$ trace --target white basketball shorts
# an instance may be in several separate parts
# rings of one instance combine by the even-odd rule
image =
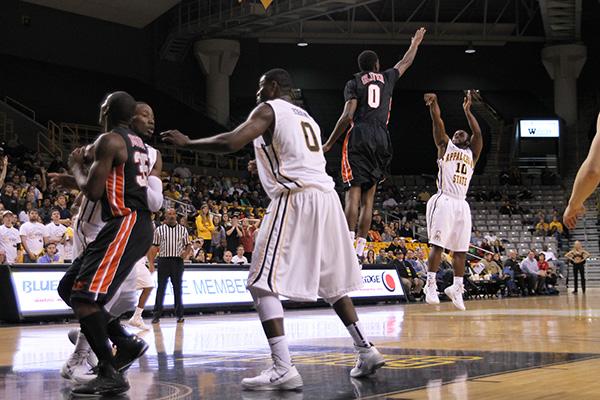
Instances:
[[[336,191],[326,192],[314,189],[304,190],[284,193],[270,203],[258,234],[252,259],[247,286],[275,293],[296,301],[316,301],[318,297],[328,299],[340,296],[363,287],[363,281],[355,251],[349,237],[349,229]]]
[[[426,215],[429,243],[455,252],[467,252],[469,247],[472,225],[470,208],[466,200],[457,198],[442,193],[438,193],[431,197],[427,204]]]
[[[152,275],[149,270],[146,266],[146,257],[144,257],[137,261],[134,267],[137,276],[136,279],[136,289],[152,288],[156,287],[155,286],[153,278],[152,280]]]

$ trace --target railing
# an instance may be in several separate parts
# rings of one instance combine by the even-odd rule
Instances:
[[[36,115],[34,110],[30,108],[16,100],[8,96],[4,96],[4,102],[13,108],[32,119],[35,121],[36,119]]]
[[[191,214],[195,214],[197,210],[193,205],[185,203],[170,197],[165,196],[163,202],[163,208],[174,208],[180,213],[186,212],[187,216]]]

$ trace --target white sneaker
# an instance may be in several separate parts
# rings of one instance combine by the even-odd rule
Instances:
[[[98,361],[97,357],[94,352],[89,349],[91,351],[87,351],[88,355],[87,356],[87,361],[90,368],[93,368],[97,366],[98,362]],[[80,329],[76,328],[78,329],[71,329],[68,333],[68,337],[72,344],[76,345],[80,331]]]
[[[127,324],[142,330],[149,330],[148,326],[144,323],[142,318],[141,315],[134,315],[132,318],[127,321]]]
[[[61,369],[61,376],[66,379],[73,379],[74,374],[83,375],[89,371],[89,367],[87,364],[88,350],[82,351],[74,352],[65,363]]]
[[[295,390],[300,389],[303,385],[302,379],[295,366],[287,367],[274,363],[272,367],[266,370],[262,371],[260,375],[252,378],[244,378],[241,383],[243,389],[247,390],[260,391],[285,390]]]
[[[372,344],[369,348],[354,346],[357,353],[357,361],[355,367],[351,370],[350,375],[352,378],[356,378],[368,376],[374,374],[376,370],[384,366],[385,364],[385,360],[379,351]]]
[[[454,284],[445,289],[444,292],[452,301],[457,308],[461,310],[466,310],[463,300],[464,287],[462,284],[458,285]]]
[[[432,282],[428,280],[424,288],[425,297],[426,303],[431,304],[439,304],[440,302],[437,290],[437,283],[434,281]]]
[[[97,378],[97,368],[91,368],[87,365],[83,365],[73,369],[73,374],[72,372],[71,380],[78,384],[85,384],[96,378]]]

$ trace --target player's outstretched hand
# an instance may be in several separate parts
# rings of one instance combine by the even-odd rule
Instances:
[[[426,106],[430,106],[435,102],[437,102],[437,95],[433,93],[427,93],[424,95],[424,99]]]
[[[423,40],[426,30],[423,26],[416,31],[414,36],[412,37],[411,41],[413,44],[420,45]]]
[[[189,137],[177,130],[170,130],[161,133],[160,135],[163,142],[170,144],[181,147],[189,145],[190,141]]]
[[[69,168],[71,168],[76,165],[83,165],[85,161],[85,147],[78,147],[73,150],[69,156],[68,160],[68,164]]]
[[[463,101],[463,107],[464,111],[470,111],[470,110],[472,103],[472,97],[471,90],[468,90],[466,96]]]
[[[574,229],[576,225],[578,217],[584,215],[585,211],[585,207],[582,205],[573,205],[569,204],[566,209],[563,216],[563,221],[566,226],[570,229]]]
[[[254,160],[250,160],[248,163],[248,167],[247,168],[250,173],[253,174],[253,175],[257,173],[257,164],[255,158]]]

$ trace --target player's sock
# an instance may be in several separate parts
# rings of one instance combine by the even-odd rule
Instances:
[[[121,345],[125,341],[130,340],[132,336],[129,332],[126,331],[124,327],[120,323],[120,321],[117,317],[107,324],[107,334],[111,341],[117,346]]]
[[[347,329],[353,339],[354,343],[357,347],[365,347],[367,348],[371,346],[366,336],[363,332],[361,327],[359,321],[346,326]]]
[[[428,283],[435,283],[436,281],[436,272],[427,272],[427,279]]]
[[[462,286],[463,284],[463,277],[459,277],[455,276],[454,279],[453,284],[456,286]]]
[[[269,347],[270,345],[271,352],[277,362],[280,362],[283,366],[288,367],[292,366],[292,362],[287,340],[286,335],[274,337],[268,339]]]
[[[87,339],[82,331],[80,331],[78,335],[76,343],[74,352],[79,352],[86,351],[91,349],[90,345]]]
[[[133,317],[134,318],[141,317],[144,310],[143,308],[136,307]]]
[[[357,239],[356,254],[360,257],[362,257],[363,256],[365,247],[367,242],[365,238],[359,237]]]
[[[81,328],[85,335],[92,349],[100,361],[112,363],[112,349],[108,340],[106,318],[106,314],[102,311],[98,311],[86,317],[81,318],[80,321]]]

